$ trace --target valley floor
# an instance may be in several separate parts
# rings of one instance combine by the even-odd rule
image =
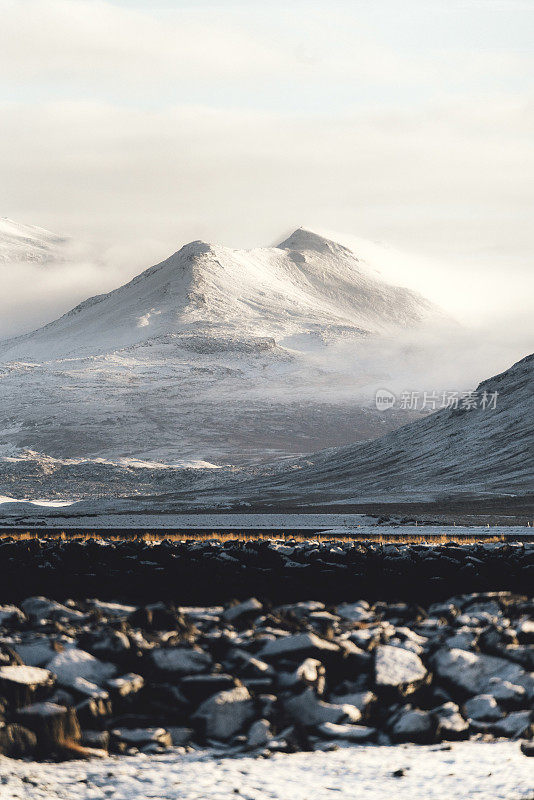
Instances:
[[[463,742],[445,746],[358,746],[343,748],[333,752],[278,754],[267,760],[248,757],[218,759],[217,754],[196,753],[107,758],[100,761],[53,764],[29,763],[0,758],[0,800],[109,800],[228,800],[233,797],[251,800],[324,800],[332,798],[383,800],[394,795],[397,800],[530,800],[534,795],[534,763],[521,753],[517,742]],[[401,769],[405,773],[398,778],[392,774]]]

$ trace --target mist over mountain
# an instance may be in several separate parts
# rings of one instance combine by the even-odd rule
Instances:
[[[237,250],[194,241],[116,290],[87,299],[58,319],[33,332],[0,342],[1,452],[9,457],[26,450],[52,458],[132,459],[175,464],[261,462],[375,437],[417,416],[421,412],[379,412],[374,405],[374,387],[398,373],[403,337],[414,337],[406,353],[408,360],[426,358],[415,343],[453,324],[442,311],[417,293],[383,281],[347,247],[300,228],[277,247]]]
[[[15,262],[26,262],[44,265],[53,261],[62,260],[65,256],[65,249],[68,243],[68,239],[36,226],[19,223],[5,217],[0,217],[0,265]]]

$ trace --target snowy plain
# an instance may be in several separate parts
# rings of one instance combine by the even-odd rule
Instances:
[[[87,762],[46,763],[42,764],[21,762],[0,758],[0,799],[5,800],[227,800],[234,797],[250,800],[326,800],[332,798],[382,800],[394,796],[399,800],[530,800],[534,795],[534,762],[520,753],[518,742],[463,742],[445,746],[420,746],[414,745],[382,746],[370,745],[341,747],[332,752],[277,754],[268,759],[248,757],[222,757],[215,752],[200,751],[190,754],[171,752],[164,755],[143,755],[109,758]],[[392,774],[399,770],[405,771],[401,777]]]

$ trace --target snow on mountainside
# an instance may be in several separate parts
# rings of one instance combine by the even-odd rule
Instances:
[[[230,476],[224,486],[224,473],[219,473],[214,480],[219,482],[219,488],[213,485],[195,496],[202,502],[223,501],[229,497],[248,503],[275,502],[284,506],[310,504],[380,502],[492,494],[534,494],[534,354],[526,357],[501,374],[482,382],[471,396],[476,405],[444,409],[423,419],[400,428],[377,440],[322,453],[278,467],[259,469],[251,478],[249,470],[244,481],[240,475]]]
[[[376,437],[418,415],[402,411],[382,413],[374,408],[372,385],[390,378],[390,370],[399,370],[398,357],[386,355],[397,346],[401,333],[425,331],[431,324],[447,324],[442,312],[416,293],[381,282],[349,249],[301,228],[277,247],[241,251],[195,241],[114,291],[88,299],[58,319],[33,332],[0,343],[0,455],[13,456],[25,450],[59,459],[101,458],[118,462],[134,459],[171,464],[206,461],[220,465],[266,461]]]
[[[42,264],[62,259],[62,247],[67,243],[67,239],[37,226],[28,225],[16,222],[3,216],[0,220],[0,265],[15,262],[30,262]]]
[[[118,464],[90,461],[72,461],[26,457],[5,459],[0,470],[0,492],[12,498],[17,490],[27,497],[86,499],[66,510],[24,509],[24,518],[87,515],[133,514],[181,513],[192,509],[246,509],[300,511],[314,507],[330,507],[335,512],[350,504],[443,500],[452,501],[475,497],[487,501],[493,497],[528,498],[534,495],[534,353],[518,362],[503,373],[481,383],[476,391],[477,408],[447,408],[372,441],[327,450],[294,460],[249,467],[193,470],[152,464]],[[3,513],[19,516],[23,510],[5,505]]]
[[[195,349],[202,346],[199,335],[217,341],[217,349],[233,347],[237,339],[245,342],[245,347],[268,348],[276,343],[283,346],[331,339],[350,334],[382,333],[442,318],[442,312],[422,297],[407,289],[390,285],[373,276],[349,249],[300,228],[278,247],[248,250],[235,250],[198,241],[188,244],[168,258],[114,291],[88,299],[57,320],[36,331],[0,345],[0,359],[33,358],[48,360],[59,356],[89,354],[93,355],[171,338],[176,346]]]

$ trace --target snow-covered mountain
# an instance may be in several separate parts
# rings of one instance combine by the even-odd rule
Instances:
[[[62,259],[62,249],[68,240],[49,231],[39,227],[16,222],[3,216],[0,220],[0,265],[16,262],[31,262],[41,264],[45,264]]]
[[[88,299],[57,320],[32,333],[1,344],[0,355],[1,360],[21,358],[48,360],[52,358],[86,354],[95,355],[156,343],[194,350],[209,349],[266,350],[276,347],[306,349],[316,343],[332,341],[344,336],[390,332],[443,317],[440,310],[415,292],[388,284],[381,280],[347,248],[300,228],[277,247],[248,250],[237,250],[196,241],[185,246],[161,263],[148,269],[123,286],[109,293]]]
[[[370,403],[376,383],[391,378],[391,371],[399,370],[399,340],[409,332],[423,335],[429,326],[446,324],[446,315],[418,294],[382,281],[346,247],[300,228],[277,247],[241,251],[194,241],[114,291],[88,299],[62,317],[33,332],[0,343],[0,454],[15,455],[24,449],[58,458],[140,459],[168,463],[247,463],[311,452],[320,448],[376,437],[419,414],[379,412]]]

